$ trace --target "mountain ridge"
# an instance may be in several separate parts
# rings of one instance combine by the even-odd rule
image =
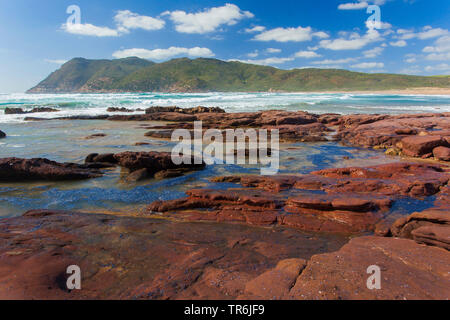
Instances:
[[[187,58],[180,58],[160,63],[156,63],[136,57],[110,60],[91,60],[83,58],[75,58],[67,62],[26,93],[108,93],[131,92],[190,92],[194,93],[203,92],[303,92],[336,90],[345,91],[357,90],[361,91],[403,89],[419,87],[442,88],[450,88],[450,76],[419,76],[383,73],[366,73],[356,72],[340,69],[320,69],[312,68],[285,70],[273,67],[250,64],[234,61],[224,61],[216,59],[204,58],[191,59]]]

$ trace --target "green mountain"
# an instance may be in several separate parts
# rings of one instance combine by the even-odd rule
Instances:
[[[33,93],[90,92],[201,92],[220,91],[224,92],[263,91],[280,91],[291,92],[340,90],[344,91],[359,90],[378,90],[432,87],[450,88],[450,76],[430,77],[393,74],[369,74],[336,69],[303,69],[283,70],[272,67],[202,58],[193,60],[185,58],[175,59],[159,64],[134,57],[124,59],[112,60],[90,60],[79,58],[74,59],[68,62],[28,92]]]
[[[82,92],[88,92],[111,91],[114,87],[115,83],[128,75],[133,73],[154,63],[147,60],[131,57],[130,58],[111,60],[90,60],[82,58],[75,58],[62,65],[60,69],[54,72],[36,86],[28,91],[30,93],[59,93]]]

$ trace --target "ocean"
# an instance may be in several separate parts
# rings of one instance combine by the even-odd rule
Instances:
[[[339,113],[343,114],[362,113],[388,113],[392,114],[405,113],[450,112],[450,95],[404,95],[384,94],[318,93],[198,93],[194,94],[146,93],[100,94],[0,94],[0,123],[23,121],[25,115],[5,115],[1,110],[8,107],[29,109],[36,107],[52,107],[62,110],[58,113],[42,113],[35,116],[46,117],[81,115],[94,115],[105,114],[108,107],[124,107],[130,109],[143,109],[153,106],[169,106],[190,107],[202,105],[207,107],[218,106],[229,112],[249,112],[272,109],[293,110],[291,111],[302,110],[314,113]]]

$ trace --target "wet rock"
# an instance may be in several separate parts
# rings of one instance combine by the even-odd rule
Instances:
[[[59,112],[60,110],[52,108],[46,107],[36,107],[38,108],[34,108],[28,113],[38,113],[55,112]]]
[[[13,181],[48,180],[75,180],[95,178],[101,176],[101,173],[97,170],[88,168],[81,165],[66,163],[59,163],[41,158],[31,159],[9,158],[0,159],[0,180],[5,181]]]
[[[289,198],[260,190],[246,189],[212,190],[208,189],[195,189],[187,192],[188,198],[166,201],[157,201],[148,206],[147,214],[163,213],[163,216],[182,220],[197,221],[238,222],[253,225],[283,225],[304,230],[315,231],[356,233],[373,229],[376,224],[383,216],[382,212],[389,208],[392,201],[386,198],[370,199],[353,198],[346,202],[348,195],[343,194],[341,200],[336,196],[299,196]]]
[[[109,107],[108,109],[107,107],[107,112],[112,112],[110,113],[119,112],[131,112],[129,113],[134,112],[138,110],[128,109],[124,107],[118,108],[120,107]]]
[[[149,173],[147,169],[145,168],[131,172],[126,178],[126,180],[129,182],[136,182],[141,181],[149,177]]]
[[[204,107],[200,106],[192,108],[182,108],[174,106],[168,107],[162,107],[154,106],[156,107],[151,107],[145,110],[147,115],[148,114],[166,112],[183,113],[187,114],[208,113],[224,113],[226,112],[222,109],[217,107]]]
[[[433,149],[433,154],[436,159],[443,161],[450,161],[450,148],[441,146]]]
[[[94,153],[88,155],[85,160],[85,163],[102,163],[117,164],[117,161],[113,153],[102,154]]]
[[[0,129],[0,140],[2,138],[6,138],[6,134],[2,131]]]
[[[165,179],[178,177],[182,176],[188,172],[189,172],[189,169],[172,169],[170,170],[165,170],[157,172],[154,177],[157,179]]]
[[[31,110],[27,111],[25,111],[21,108],[5,108],[5,114],[20,114],[39,113],[53,112],[57,112],[61,111],[53,108],[45,107],[36,107]]]
[[[7,114],[23,114],[25,113],[23,109],[19,108],[5,108],[4,113]]]
[[[448,267],[450,263],[450,253],[440,248],[421,245],[411,240],[368,236],[353,239],[337,252],[313,256],[296,280],[295,284],[288,294],[288,298],[306,300],[326,299],[339,300],[381,300],[447,299],[450,295],[450,280],[448,274]],[[381,290],[368,290],[366,283],[370,275],[366,271],[371,264],[381,267]]]
[[[205,167],[205,163],[195,164],[195,158],[192,158],[191,164],[185,164],[177,165],[173,162],[171,153],[165,152],[122,152],[124,153],[115,154],[114,157],[119,165],[126,168],[130,169],[130,171],[135,171],[144,168],[148,169],[150,174],[153,174],[160,171],[171,169],[177,169],[188,168],[193,170],[197,169],[201,169]]]
[[[107,135],[103,133],[99,133],[97,134],[93,134],[89,136],[88,135],[85,139],[87,140],[99,138],[106,137]]]
[[[390,226],[393,222],[388,213],[395,200],[405,196],[420,198],[437,194],[444,194],[441,190],[449,183],[450,175],[440,167],[427,164],[397,163],[376,166],[329,169],[318,171],[307,175],[289,176],[240,176],[218,177],[211,180],[215,183],[225,182],[240,184],[243,188],[225,190],[197,189],[187,191],[188,197],[170,201],[158,201],[148,206],[147,213],[151,215],[158,213],[171,218],[193,221],[222,221],[264,225],[282,225],[309,231],[356,233],[367,231],[375,231],[379,234],[388,235]],[[324,194],[312,194],[306,191],[322,191]]]

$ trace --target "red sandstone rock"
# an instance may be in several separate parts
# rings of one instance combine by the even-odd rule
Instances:
[[[242,295],[248,282],[276,266],[279,261],[294,258],[308,259],[314,254],[337,250],[348,240],[344,237],[324,235],[311,236],[291,229],[253,228],[223,224],[195,223],[175,223],[163,220],[129,216],[100,215],[93,213],[57,212],[44,210],[28,212],[25,216],[0,220],[0,299],[214,299],[234,299]],[[66,270],[69,265],[79,265],[82,271],[82,290],[69,291],[66,287]],[[282,272],[291,272],[291,267],[285,265]]]
[[[444,161],[450,161],[450,148],[441,146],[433,149],[433,154],[436,159]]]
[[[450,207],[449,202],[441,203],[438,200],[437,207],[414,213],[407,217],[403,217],[394,222],[390,229],[393,236],[398,237],[412,239],[419,243],[423,243],[440,247],[445,249],[450,250]]]
[[[402,139],[401,143],[402,147],[402,151],[404,155],[415,157],[419,157],[432,152],[434,148],[438,147],[443,145],[443,141],[441,136],[413,136]]]
[[[205,163],[195,164],[195,160],[196,159],[192,158],[192,164],[186,164],[176,165],[172,160],[171,153],[165,152],[122,152],[124,153],[115,154],[114,158],[120,166],[127,168],[131,171],[135,171],[144,168],[148,170],[149,174],[153,174],[160,171],[172,169],[189,169],[193,170],[205,168]]]
[[[332,253],[313,256],[295,282],[294,286],[287,295],[290,299],[310,299],[357,300],[376,299],[391,300],[440,299],[444,300],[450,298],[450,277],[448,272],[450,263],[450,253],[440,248],[426,246],[418,244],[412,240],[377,237],[370,236],[353,239],[339,251]],[[368,277],[367,268],[372,265],[381,267],[381,290],[369,290],[366,284]],[[273,282],[272,286],[278,286]]]
[[[42,158],[30,159],[9,158],[0,159],[0,180],[5,181],[19,181],[42,180],[74,180],[95,178],[101,176],[100,172],[94,169],[90,169],[81,165],[66,163],[59,163]]]
[[[245,286],[245,292],[240,298],[246,299],[267,300],[279,300],[285,298],[295,283],[296,280],[308,262],[302,259],[289,259],[280,261],[275,268],[267,272],[248,282]]]

